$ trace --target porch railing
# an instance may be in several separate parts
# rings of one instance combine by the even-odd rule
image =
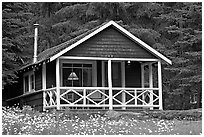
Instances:
[[[110,108],[114,108],[125,109],[128,107],[147,107],[151,108],[154,107],[159,107],[159,88],[110,88],[112,89],[110,91],[108,87],[60,87],[59,90],[55,87],[56,88],[52,88],[44,90],[43,95],[43,107],[44,109],[53,108],[57,108],[70,107],[74,108],[78,107],[83,108],[95,107]],[[57,91],[61,92],[58,95]],[[108,93],[111,91],[112,93],[113,94]]]

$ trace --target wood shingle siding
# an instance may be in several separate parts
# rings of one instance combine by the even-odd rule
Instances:
[[[69,56],[71,55],[85,57],[83,56],[90,57],[112,57],[118,58],[118,57],[122,58],[126,57],[127,58],[136,58],[153,59],[158,58],[162,59],[167,63],[172,64],[171,60],[170,60],[154,49],[139,39],[122,27],[115,22],[113,21],[108,21],[96,27],[86,31],[86,32],[70,40],[55,46],[51,48],[47,49],[39,54],[35,63],[31,62],[28,64],[22,67],[19,71],[25,70],[27,68],[33,68],[30,66],[34,66],[41,63],[49,61],[53,61],[64,54]],[[80,49],[80,51],[76,51],[76,49]],[[87,46],[84,45],[89,45]],[[84,51],[82,50],[85,49]]]
[[[86,41],[80,45],[69,51],[62,56],[73,56],[92,57],[106,57],[125,58],[148,58],[155,59],[156,57],[154,56],[139,45],[121,33],[116,29],[113,27],[108,27],[103,31],[91,38]]]
[[[38,92],[28,95],[18,98],[12,100],[7,102],[9,104],[7,105],[13,106],[14,104],[19,105],[21,106],[19,107],[25,106],[23,105],[28,105],[37,110],[42,111],[43,109],[43,92]]]
[[[28,105],[40,111],[42,111],[42,106],[43,108],[42,104],[43,106],[43,92],[38,92],[40,93],[37,93],[33,95],[28,96],[23,98],[23,104]]]

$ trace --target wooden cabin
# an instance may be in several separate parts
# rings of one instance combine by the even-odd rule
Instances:
[[[34,54],[34,61],[19,70],[19,81],[20,87],[18,92],[15,96],[7,100],[10,104],[19,103],[29,105],[40,110],[44,110],[52,108],[61,109],[68,107],[71,109],[139,109],[143,108],[156,109],[162,109],[162,81],[161,62],[172,63],[169,59],[139,39],[122,27],[113,21],[109,21],[73,39],[51,48],[44,51],[38,55]],[[38,47],[34,44],[35,50]],[[37,27],[35,29],[37,33]]]

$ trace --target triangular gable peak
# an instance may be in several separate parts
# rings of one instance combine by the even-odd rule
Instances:
[[[127,37],[129,37],[132,41],[133,42],[137,43],[138,46],[135,46],[135,48],[131,48],[127,46],[126,45],[126,50],[123,47],[120,51],[114,50],[116,51],[115,54],[113,52],[109,52],[109,53],[114,55],[110,57],[119,57],[116,55],[120,55],[116,52],[120,52],[122,55],[122,50],[124,49],[124,55],[131,54],[135,54],[134,53],[135,51],[138,56],[133,56],[135,55],[129,56],[125,56],[128,58],[129,57],[141,57],[143,56],[145,58],[159,58],[170,64],[172,64],[171,60],[170,60],[160,53],[145,43],[122,27],[113,21],[109,21],[108,23],[102,26],[91,33],[73,44],[70,46],[59,52],[50,58],[50,61],[52,61],[66,53],[68,55],[73,55],[77,56],[78,51],[80,51],[81,50],[77,50],[78,48],[75,50],[73,49],[84,42],[86,42],[93,37],[93,39],[96,34],[97,35],[104,30],[112,31],[111,30],[106,28],[113,28],[113,27]],[[133,51],[129,53],[126,51],[128,50],[132,49],[133,49]],[[100,54],[100,52],[97,55],[101,56],[103,53]],[[85,51],[91,53],[91,51],[88,51],[88,49]],[[80,55],[84,56],[87,54],[81,54]],[[102,49],[99,48],[98,50],[100,51]],[[139,55],[139,53],[143,53],[140,55]],[[102,48],[106,48],[108,47],[104,47]],[[120,49],[120,47],[117,48]],[[146,52],[143,51],[146,50]],[[145,55],[142,54],[144,53]],[[86,45],[85,43],[84,45]],[[106,45],[105,43],[104,45]],[[130,44],[129,46],[131,46]],[[138,50],[139,48],[139,52]],[[95,52],[94,50],[93,52]],[[90,55],[92,54],[88,54]],[[104,57],[103,55],[102,57]]]
[[[96,35],[90,38],[78,46],[70,50],[61,56],[67,56],[84,57],[88,57],[117,58],[125,58],[150,59],[158,59],[155,56],[146,50],[141,46],[137,43],[136,43],[116,29],[115,27],[111,25]]]

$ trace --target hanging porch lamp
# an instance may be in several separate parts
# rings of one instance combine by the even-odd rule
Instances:
[[[79,80],[79,79],[75,72],[71,72],[68,78],[68,80]]]

